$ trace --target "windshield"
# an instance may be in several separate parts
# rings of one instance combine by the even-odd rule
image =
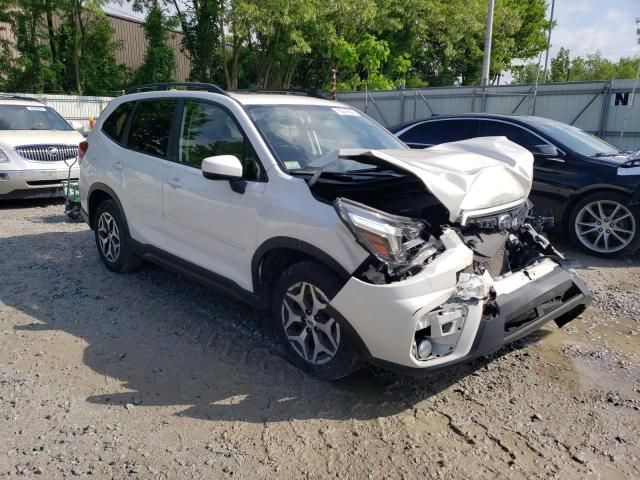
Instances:
[[[20,105],[0,105],[0,130],[72,130],[72,128],[56,111],[48,107],[37,105],[32,106]]]
[[[573,126],[559,122],[544,120],[532,120],[533,124],[544,133],[560,143],[579,154],[587,156],[610,155],[615,155],[621,153],[619,149],[587,132]]]
[[[248,107],[249,113],[257,127],[268,141],[276,155],[288,171],[302,170],[316,159],[339,149],[407,149],[404,144],[381,126],[356,110],[348,107],[341,107],[310,105],[262,105]],[[356,161],[342,160],[339,165],[332,165],[326,171],[353,171],[372,167]]]

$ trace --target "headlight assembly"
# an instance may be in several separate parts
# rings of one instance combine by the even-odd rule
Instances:
[[[346,199],[338,198],[333,204],[342,219],[352,232],[360,244],[381,261],[387,265],[390,273],[400,274],[415,266],[423,263],[438,252],[436,242],[424,239],[425,224],[418,220],[389,214]]]

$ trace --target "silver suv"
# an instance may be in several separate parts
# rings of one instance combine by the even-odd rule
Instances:
[[[36,99],[6,95],[0,97],[0,199],[56,197],[63,195],[62,180],[66,180],[69,172],[68,164],[72,163],[78,154],[78,146],[85,138],[73,129],[71,125],[54,110]],[[71,178],[78,178],[79,173],[77,165],[71,171]]]

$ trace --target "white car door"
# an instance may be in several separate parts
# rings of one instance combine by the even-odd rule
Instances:
[[[175,149],[173,161],[168,163],[164,176],[164,218],[168,252],[226,278],[247,290],[252,290],[251,277],[251,259],[256,237],[257,218],[266,184],[264,170],[251,145],[230,113],[219,105],[203,101],[185,100],[182,108],[178,140]],[[211,180],[204,177],[200,169],[203,158],[217,155],[234,155],[239,158],[243,166],[243,193],[234,190],[229,180]]]
[[[120,158],[114,158],[113,167],[122,170],[124,202],[127,208],[127,221],[131,235],[137,241],[162,248],[165,237],[163,215],[163,199],[162,194],[164,174],[168,164],[167,158],[169,149],[169,132],[177,104],[176,99],[151,99],[138,102],[130,124],[126,143],[127,153]]]

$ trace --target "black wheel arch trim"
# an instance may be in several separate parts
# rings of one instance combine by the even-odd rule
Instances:
[[[96,191],[102,191],[110,196],[116,204],[124,218],[124,227],[127,234],[129,236],[129,231],[125,213],[123,206],[117,195],[114,190],[105,184],[97,182],[91,185],[88,192],[87,196],[88,216],[88,223],[91,229],[95,229],[94,220],[91,215],[92,207],[90,201],[92,194]]]
[[[252,279],[255,293],[260,290],[260,265],[266,254],[270,251],[283,248],[294,250],[303,253],[327,266],[339,276],[342,282],[346,283],[351,276],[349,272],[327,253],[315,246],[304,241],[290,237],[278,236],[265,240],[255,251],[251,261]]]

